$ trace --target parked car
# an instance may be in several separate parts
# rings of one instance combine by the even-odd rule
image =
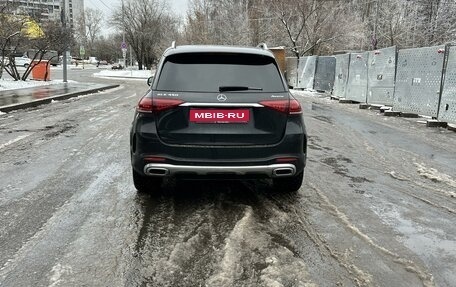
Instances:
[[[272,179],[273,187],[281,191],[297,191],[302,183],[306,157],[307,137],[300,104],[291,94],[282,76],[272,53],[264,47],[260,48],[231,47],[223,46],[174,46],[166,50],[158,66],[155,77],[148,81],[151,87],[137,105],[130,133],[130,149],[134,185],[138,191],[158,191],[164,178],[205,179],[254,179],[267,178]]]
[[[49,64],[53,66],[56,66],[61,63],[58,54],[58,52],[53,50],[49,50],[42,54],[44,52],[38,50],[32,49],[30,49],[26,51],[24,55],[31,59],[36,58],[34,59],[39,60],[40,58],[43,60],[50,61]]]
[[[28,67],[31,63],[31,59],[26,56],[21,56],[23,57],[15,57],[14,60],[17,68],[18,67]]]
[[[89,57],[88,61],[87,62],[87,63],[92,64],[96,64],[100,61],[95,57]]]
[[[116,63],[112,65],[111,69],[114,70],[120,70],[124,68],[120,63]]]

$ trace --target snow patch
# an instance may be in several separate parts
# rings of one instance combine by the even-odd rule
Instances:
[[[22,135],[5,143],[0,145],[0,150],[6,147],[23,139],[31,135],[29,134],[27,135]]]
[[[53,287],[58,286],[59,283],[61,283],[61,279],[62,275],[69,274],[71,274],[71,267],[67,266],[63,266],[59,263],[53,267],[51,271],[52,273],[50,280],[50,284],[49,287]]]
[[[186,242],[177,243],[174,247],[168,259],[159,259],[156,265],[155,269],[150,269],[155,275],[153,279],[155,283],[159,286],[165,286],[170,278],[185,271],[185,265],[192,261],[197,255],[197,249],[201,244],[202,239],[200,235],[197,234],[185,241]]]
[[[63,80],[40,81],[29,80],[25,81],[15,81],[12,79],[1,79],[0,82],[0,91],[13,90],[38,87],[52,85],[58,84],[62,84]],[[76,83],[76,81],[68,81],[68,83]]]
[[[106,77],[125,78],[133,78],[146,79],[154,75],[154,71],[148,70],[104,70],[93,74],[94,77]]]
[[[254,226],[253,212],[251,207],[247,207],[243,217],[239,220],[226,240],[226,242],[224,249],[224,256],[221,263],[219,272],[208,279],[208,286],[233,286],[235,281],[242,275],[242,267],[240,259],[246,250],[251,250],[250,245],[254,243],[260,244],[261,240],[257,242],[246,242],[246,238],[255,238],[253,236],[252,226]]]
[[[456,181],[450,176],[446,174],[439,172],[437,169],[433,168],[429,168],[424,165],[424,163],[415,163],[413,164],[417,167],[417,171],[421,176],[431,180],[431,181],[440,182],[448,185],[452,187],[456,188]],[[456,192],[450,192],[452,197],[456,197]]]
[[[294,95],[292,96],[309,97],[319,97],[322,95],[315,91],[307,90],[297,90],[291,89],[290,92]]]
[[[260,273],[261,286],[273,287],[294,286],[312,287],[317,286],[311,282],[307,270],[306,262],[300,258],[296,257],[294,253],[288,248],[272,241],[271,237],[268,233],[261,229],[261,224],[255,220],[254,210],[249,206],[245,208],[244,215],[236,224],[229,235],[225,240],[225,245],[222,250],[222,257],[216,272],[206,282],[206,286],[234,286],[246,276],[246,266],[257,266],[256,270]],[[279,213],[279,216],[285,217],[287,215]]]
[[[402,176],[397,174],[395,171],[391,171],[392,172],[387,173],[389,172],[385,173],[388,174],[393,178],[401,181],[408,181],[410,180]]]
[[[272,287],[281,287],[288,286],[281,282],[280,278],[285,277],[283,276],[289,277],[284,281],[290,282],[294,282],[294,286],[311,287],[315,287],[319,286],[304,279],[309,276],[306,271],[306,265],[301,261],[291,260],[288,259],[294,257],[293,253],[289,249],[283,248],[278,252],[277,256],[268,257],[265,262],[270,265],[262,271],[260,277],[264,284],[261,286]]]

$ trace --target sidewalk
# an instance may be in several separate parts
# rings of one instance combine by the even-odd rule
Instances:
[[[0,91],[0,112],[6,113],[14,110],[27,108],[50,103],[54,100],[62,100],[82,95],[94,93],[105,90],[118,87],[120,85],[112,85],[89,83],[60,83],[62,84],[57,84],[12,90],[8,90]]]
[[[105,90],[118,87],[119,85],[113,85],[71,82],[47,85],[7,90],[0,90],[0,112],[6,113],[14,110],[27,108],[50,103],[54,100],[62,100],[82,95],[94,93]],[[146,81],[149,77],[153,75],[155,71],[145,70],[130,70],[101,70],[93,74],[94,77],[131,80],[142,80]]]

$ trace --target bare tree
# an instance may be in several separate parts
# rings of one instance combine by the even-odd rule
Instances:
[[[150,69],[152,65],[158,57],[157,47],[160,47],[160,43],[165,39],[165,33],[171,29],[170,25],[177,25],[177,21],[173,20],[173,15],[168,12],[168,3],[164,0],[126,0],[122,2],[122,6],[117,8],[112,19],[112,23],[120,30],[125,32],[125,37],[136,56],[139,66],[139,70],[144,68]]]
[[[265,0],[239,0],[235,1],[229,0],[191,0],[184,32],[185,39],[188,43],[197,44],[213,44],[236,45],[253,45],[270,40],[277,32],[273,22],[274,16],[264,7]]]
[[[349,15],[346,11],[346,6],[344,1],[301,0],[300,0],[286,0],[282,1],[271,1],[270,7],[283,27],[288,39],[289,47],[297,58],[305,54],[316,54],[330,50],[327,44],[345,36],[348,31],[346,26],[340,25],[339,22],[344,23],[346,19]],[[357,27],[357,22],[351,23],[352,27]],[[353,21],[357,19],[349,17]]]
[[[415,31],[420,39],[420,44],[428,46],[442,44],[450,41],[454,41],[456,34],[456,12],[455,14],[456,2],[453,0],[431,0],[427,1],[419,1],[417,12],[418,26]]]
[[[210,32],[212,25],[210,17],[213,12],[215,8],[213,1],[209,0],[189,0],[189,9],[187,13],[187,23],[184,30],[185,38],[186,42],[192,44],[208,44],[211,42],[210,38]]]
[[[25,44],[21,45],[22,49],[33,49],[35,52],[32,58],[32,64],[28,66],[21,76],[18,71],[14,62],[14,59],[10,57],[10,61],[9,65],[5,66],[5,71],[9,74],[16,80],[26,80],[35,66],[40,63],[47,52],[51,50],[56,50],[58,53],[52,57],[57,57],[64,51],[65,51],[72,41],[72,32],[70,28],[65,29],[61,27],[60,23],[49,21],[39,24],[40,31],[39,35],[32,36],[30,35],[24,35],[27,39]],[[46,63],[49,65],[52,58]]]
[[[329,54],[336,50],[361,50],[374,49],[396,45],[400,47],[413,47],[435,45],[453,41],[456,37],[456,4],[455,0],[432,0],[426,1],[392,0],[308,0],[190,0],[190,7],[182,35],[187,43],[253,45],[263,41],[271,45],[286,46],[294,56],[300,57],[305,54]]]
[[[87,45],[86,49],[89,56],[92,56],[95,41],[100,35],[104,16],[102,11],[98,9],[86,8],[83,15],[77,20],[76,36],[78,41],[80,45]]]
[[[108,36],[100,36],[94,41],[92,53],[100,59],[106,60],[110,62],[114,62],[122,56],[119,48],[119,44],[122,40],[122,34],[116,33],[117,34],[112,34]]]
[[[19,15],[12,15],[12,10],[16,8],[16,4],[9,2],[5,2],[0,8],[0,53],[1,51],[0,60],[0,79],[3,77],[4,66],[7,61],[11,62],[10,54],[15,51],[21,42],[22,35],[21,31],[24,27],[27,21],[26,17]]]

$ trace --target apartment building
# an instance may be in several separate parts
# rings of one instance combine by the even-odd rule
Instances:
[[[5,2],[9,2],[9,4],[14,4],[14,13],[17,14],[28,15],[36,19],[45,20],[60,21],[62,12],[63,2],[65,2],[67,23],[72,29],[76,28],[78,21],[83,17],[84,11],[84,0],[33,0],[0,0],[0,4]]]

